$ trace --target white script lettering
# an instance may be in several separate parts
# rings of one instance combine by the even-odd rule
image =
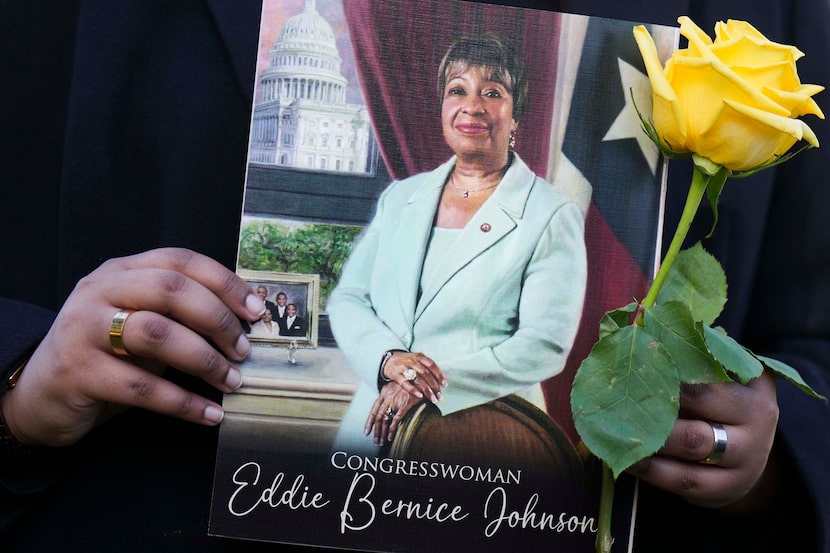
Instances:
[[[377,509],[370,498],[375,487],[375,477],[370,473],[355,474],[345,501],[344,507],[340,514],[341,526],[341,532],[345,534],[346,530],[359,531],[366,529],[373,523],[377,514]],[[386,499],[382,502],[380,511],[382,515],[410,520],[415,519],[430,520],[440,523],[461,521],[470,515],[464,512],[461,506],[444,503],[436,504],[431,497],[425,502]],[[351,512],[355,509],[362,509],[362,516],[357,517]],[[352,505],[354,495],[356,505]],[[362,522],[355,522],[356,518]]]
[[[507,494],[503,488],[497,487],[490,493],[485,504],[484,514],[485,518],[489,518],[491,506],[497,516],[485,527],[485,535],[492,538],[505,523],[511,528],[521,527],[542,530],[549,530],[560,533],[564,532],[575,533],[597,532],[596,522],[593,517],[581,516],[568,516],[565,512],[558,515],[547,513],[536,513],[535,509],[539,500],[539,495],[535,493],[528,499],[523,512],[515,510],[508,512],[507,501]]]
[[[325,499],[322,493],[310,491],[308,486],[304,486],[305,475],[300,474],[295,478],[290,488],[284,490],[280,494],[280,489],[285,478],[284,472],[280,472],[276,474],[270,486],[262,491],[251,504],[247,506],[238,504],[244,502],[241,494],[249,487],[254,487],[258,485],[261,474],[260,464],[253,462],[249,462],[240,466],[235,472],[232,481],[238,486],[231,496],[228,503],[228,509],[231,514],[238,517],[246,516],[253,512],[258,506],[265,504],[272,508],[284,506],[292,510],[307,509],[311,508],[318,509],[327,505],[330,501]],[[255,488],[245,493],[253,491],[257,493]]]

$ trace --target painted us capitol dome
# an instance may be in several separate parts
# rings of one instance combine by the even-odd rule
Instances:
[[[335,37],[332,29],[328,22],[316,11],[316,0],[307,0],[303,12],[290,18],[281,30],[277,43],[285,45],[293,44],[302,45],[313,48],[319,46],[330,49],[336,55]]]
[[[336,35],[330,23],[323,18],[317,10],[315,0],[306,0],[302,12],[287,19],[268,54],[269,66],[261,73],[259,97],[254,109],[249,158],[254,163],[328,171],[363,173],[374,166],[375,145],[365,104],[347,103],[347,79],[341,72],[342,59],[338,51]]]
[[[270,53],[270,68],[263,73],[262,80],[266,85],[294,78],[299,74],[313,84],[312,89],[328,89],[328,93],[321,96],[314,94],[310,96],[331,103],[345,103],[345,89],[347,82],[340,70],[342,60],[338,52],[335,35],[331,25],[317,12],[315,0],[306,0],[303,11],[287,20],[282,29]],[[284,87],[274,91],[285,100],[309,95],[299,93],[303,91],[293,87]]]

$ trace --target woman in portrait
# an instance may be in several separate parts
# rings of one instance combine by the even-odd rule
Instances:
[[[454,155],[434,170],[392,183],[380,196],[374,217],[353,251],[327,306],[335,338],[359,378],[359,386],[341,426],[336,448],[369,451],[392,440],[400,421],[415,405],[427,400],[445,416],[514,393],[545,410],[540,382],[561,372],[577,332],[587,275],[582,213],[566,195],[535,175],[512,149],[513,136],[527,103],[527,81],[522,63],[514,49],[496,37],[484,36],[457,40],[443,57],[438,73],[443,136]]]
[[[250,335],[256,338],[276,338],[280,337],[280,329],[278,324],[273,318],[271,309],[266,308],[261,319],[252,325]]]

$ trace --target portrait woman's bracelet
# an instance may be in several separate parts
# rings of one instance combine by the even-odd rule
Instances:
[[[383,356],[379,365],[379,369],[378,376],[379,382],[389,383],[392,382],[392,379],[386,377],[384,373],[385,367],[387,363],[392,356],[396,352],[401,352],[406,350],[392,349],[386,351]]]

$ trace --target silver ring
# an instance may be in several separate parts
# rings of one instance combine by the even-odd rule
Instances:
[[[705,464],[718,464],[722,459],[727,449],[728,439],[727,432],[722,424],[715,422],[710,422],[711,427],[713,432],[714,440],[712,449],[710,454],[701,462]]]
[[[389,406],[386,411],[383,418],[388,421],[392,419],[394,416],[396,412],[391,406]]]
[[[408,381],[413,383],[416,379],[418,375],[417,371],[413,368],[409,368],[405,369],[402,374],[403,378]]]

